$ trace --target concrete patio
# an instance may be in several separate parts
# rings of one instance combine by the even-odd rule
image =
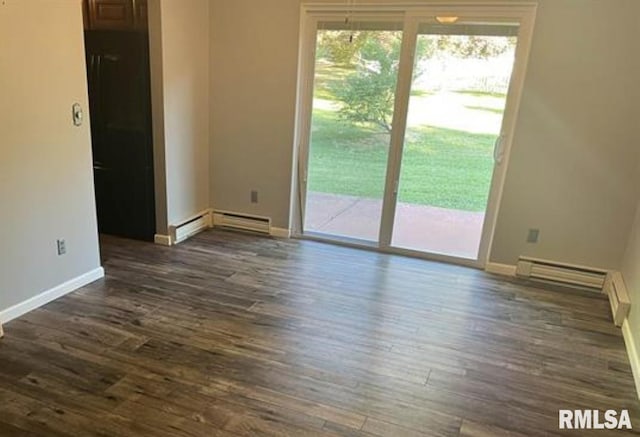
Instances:
[[[478,251],[484,218],[484,212],[469,212],[400,202],[397,206],[392,245],[397,247],[476,260]],[[382,207],[382,201],[377,199],[313,192],[309,192],[307,198],[305,230],[308,231],[373,241],[377,241],[378,237]]]

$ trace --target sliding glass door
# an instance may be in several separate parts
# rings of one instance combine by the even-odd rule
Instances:
[[[395,247],[473,260],[478,258],[494,171],[494,153],[501,135],[505,105],[513,68],[518,28],[506,25],[468,24],[456,25],[420,24],[417,39],[415,60],[405,132],[391,245]]]
[[[298,127],[309,134],[301,137],[299,174],[300,202],[300,235],[376,247],[390,252],[418,254],[480,266],[487,256],[489,239],[496,220],[498,202],[506,169],[503,157],[507,154],[515,117],[517,96],[522,85],[526,52],[521,48],[524,21],[527,49],[530,40],[531,22],[523,11],[517,9],[512,15],[488,14],[486,8],[477,15],[460,7],[457,15],[443,17],[422,11],[386,21],[380,19],[381,14],[347,12],[342,20],[316,19],[308,36],[313,48],[307,60],[307,95],[303,94]],[[514,71],[519,72],[515,87],[512,78]]]
[[[396,85],[398,64],[402,39],[402,22],[393,23],[340,21],[321,23],[317,35],[315,53],[315,69],[308,163],[305,217],[305,232],[377,243],[380,230]]]

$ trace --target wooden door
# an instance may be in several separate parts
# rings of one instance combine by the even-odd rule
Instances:
[[[94,30],[132,30],[135,26],[135,15],[140,11],[134,11],[134,2],[131,0],[88,0],[88,10],[89,14],[90,28]]]

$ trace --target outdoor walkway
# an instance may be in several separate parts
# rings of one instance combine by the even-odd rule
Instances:
[[[422,205],[398,203],[392,246],[473,259],[477,256],[485,213],[454,210]],[[305,230],[373,241],[377,241],[379,230],[382,205],[382,200],[341,195],[309,192],[307,199]]]

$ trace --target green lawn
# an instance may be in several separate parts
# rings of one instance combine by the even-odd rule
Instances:
[[[332,100],[336,100],[336,96],[331,91],[332,87],[343,82],[349,75],[354,73],[355,69],[324,63],[320,61],[316,64],[314,97],[317,98]]]
[[[399,201],[469,211],[485,211],[493,167],[492,153],[496,135],[480,134],[427,125],[411,128],[407,131],[399,196]],[[378,128],[341,120],[335,110],[314,108],[313,116],[308,188],[311,191],[382,199],[384,190],[389,142],[389,135]],[[331,91],[333,85],[342,83],[354,70],[319,61],[316,67],[314,98],[336,103],[336,98]],[[456,94],[467,96],[465,108],[482,113],[502,114],[505,94],[460,90]],[[412,97],[425,98],[434,93],[425,90],[412,89]]]
[[[457,93],[471,96],[480,97],[491,97],[503,99],[507,96],[503,93],[497,92],[475,91],[477,90],[456,90]]]
[[[400,201],[470,211],[484,211],[493,167],[492,154],[495,135],[477,134],[435,127],[424,126],[408,130],[406,141],[399,197]],[[341,121],[335,111],[315,109],[313,116],[312,138],[310,147],[309,190],[319,192],[378,198],[383,195],[388,153],[389,135],[375,128]]]
[[[480,111],[485,111],[496,114],[503,114],[504,110],[504,109],[485,106],[480,106],[466,105],[465,107],[468,109]]]

